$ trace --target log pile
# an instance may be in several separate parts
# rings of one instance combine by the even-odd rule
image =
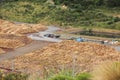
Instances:
[[[103,45],[95,43],[83,42],[79,43],[75,41],[63,41],[63,42],[51,44],[48,46],[33,52],[28,54],[26,54],[23,56],[18,57],[14,59],[10,61],[4,61],[3,64],[9,67],[10,67],[10,62],[13,61],[15,64],[15,68],[17,69],[21,69],[25,68],[30,69],[39,69],[43,70],[44,68],[48,70],[53,69],[53,68],[57,70],[61,68],[61,66],[67,66],[67,69],[73,67],[71,66],[75,65],[75,69],[77,69],[77,71],[91,71],[93,66],[99,64],[104,61],[120,61],[120,57],[119,52],[118,52],[114,49],[110,47]]]

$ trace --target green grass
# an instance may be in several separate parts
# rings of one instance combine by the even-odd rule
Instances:
[[[73,75],[71,71],[67,70],[67,72],[65,69],[64,71],[60,71],[57,73],[48,74],[51,76],[44,77],[34,73],[32,74],[27,75],[24,73],[25,74],[21,73],[16,73],[12,72],[8,73],[0,72],[0,80],[90,80],[91,76],[91,74],[86,72],[85,73],[81,73],[74,76]]]
[[[90,80],[91,76],[91,74],[87,72],[81,73],[74,75],[73,75],[71,71],[61,71],[57,74],[55,74],[49,78],[47,79],[50,80]]]
[[[81,73],[76,76],[76,80],[90,80],[91,76],[89,73]]]
[[[27,80],[28,79],[28,75],[20,73],[16,73],[12,72],[8,73],[0,72],[0,80]]]
[[[120,7],[115,8],[117,7],[113,8],[109,8],[103,7],[98,9],[100,10],[106,14],[107,15],[112,16],[116,16],[120,14]]]

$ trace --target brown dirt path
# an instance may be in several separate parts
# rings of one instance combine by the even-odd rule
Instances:
[[[18,56],[22,55],[26,53],[29,53],[33,51],[41,48],[45,46],[46,46],[52,42],[40,41],[33,41],[33,42],[25,46],[15,49],[13,50],[15,51],[6,52],[8,53],[2,54],[0,56],[0,62],[8,59],[14,58]]]

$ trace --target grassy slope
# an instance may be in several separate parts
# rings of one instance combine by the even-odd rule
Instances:
[[[120,18],[120,7],[118,8],[101,8],[100,10],[106,15],[116,17]],[[120,21],[119,21],[115,23],[116,27],[120,30]]]
[[[97,27],[104,28],[119,29],[120,31],[120,20],[117,18],[111,16],[114,16],[115,14],[119,14],[120,12],[117,12],[120,10],[118,9],[113,10],[116,12],[113,12],[109,10],[111,9],[106,10],[105,8],[99,9],[93,9],[89,10],[77,11],[67,8],[68,9],[63,8],[60,6],[56,6],[51,4],[47,4],[43,3],[44,4],[33,2],[27,2],[19,1],[17,2],[13,2],[5,3],[0,6],[0,18],[5,19],[21,22],[35,23],[39,23],[40,22],[46,24],[50,24],[64,26],[71,26],[78,27],[82,26],[83,27],[87,27],[89,26],[91,28]]]

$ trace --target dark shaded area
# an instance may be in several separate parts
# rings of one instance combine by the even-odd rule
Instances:
[[[91,29],[90,29],[86,31],[85,30],[77,32],[71,33],[74,34],[83,35],[94,36],[101,37],[114,38],[120,38],[120,33],[114,33],[110,32],[112,33],[108,32],[102,32],[94,31]]]
[[[83,6],[81,7],[88,8],[90,6],[101,6],[105,5],[103,6],[114,7],[119,7],[120,5],[120,0],[52,0],[56,3],[54,4],[62,4],[72,7],[76,8],[74,7],[78,6],[77,7]]]

